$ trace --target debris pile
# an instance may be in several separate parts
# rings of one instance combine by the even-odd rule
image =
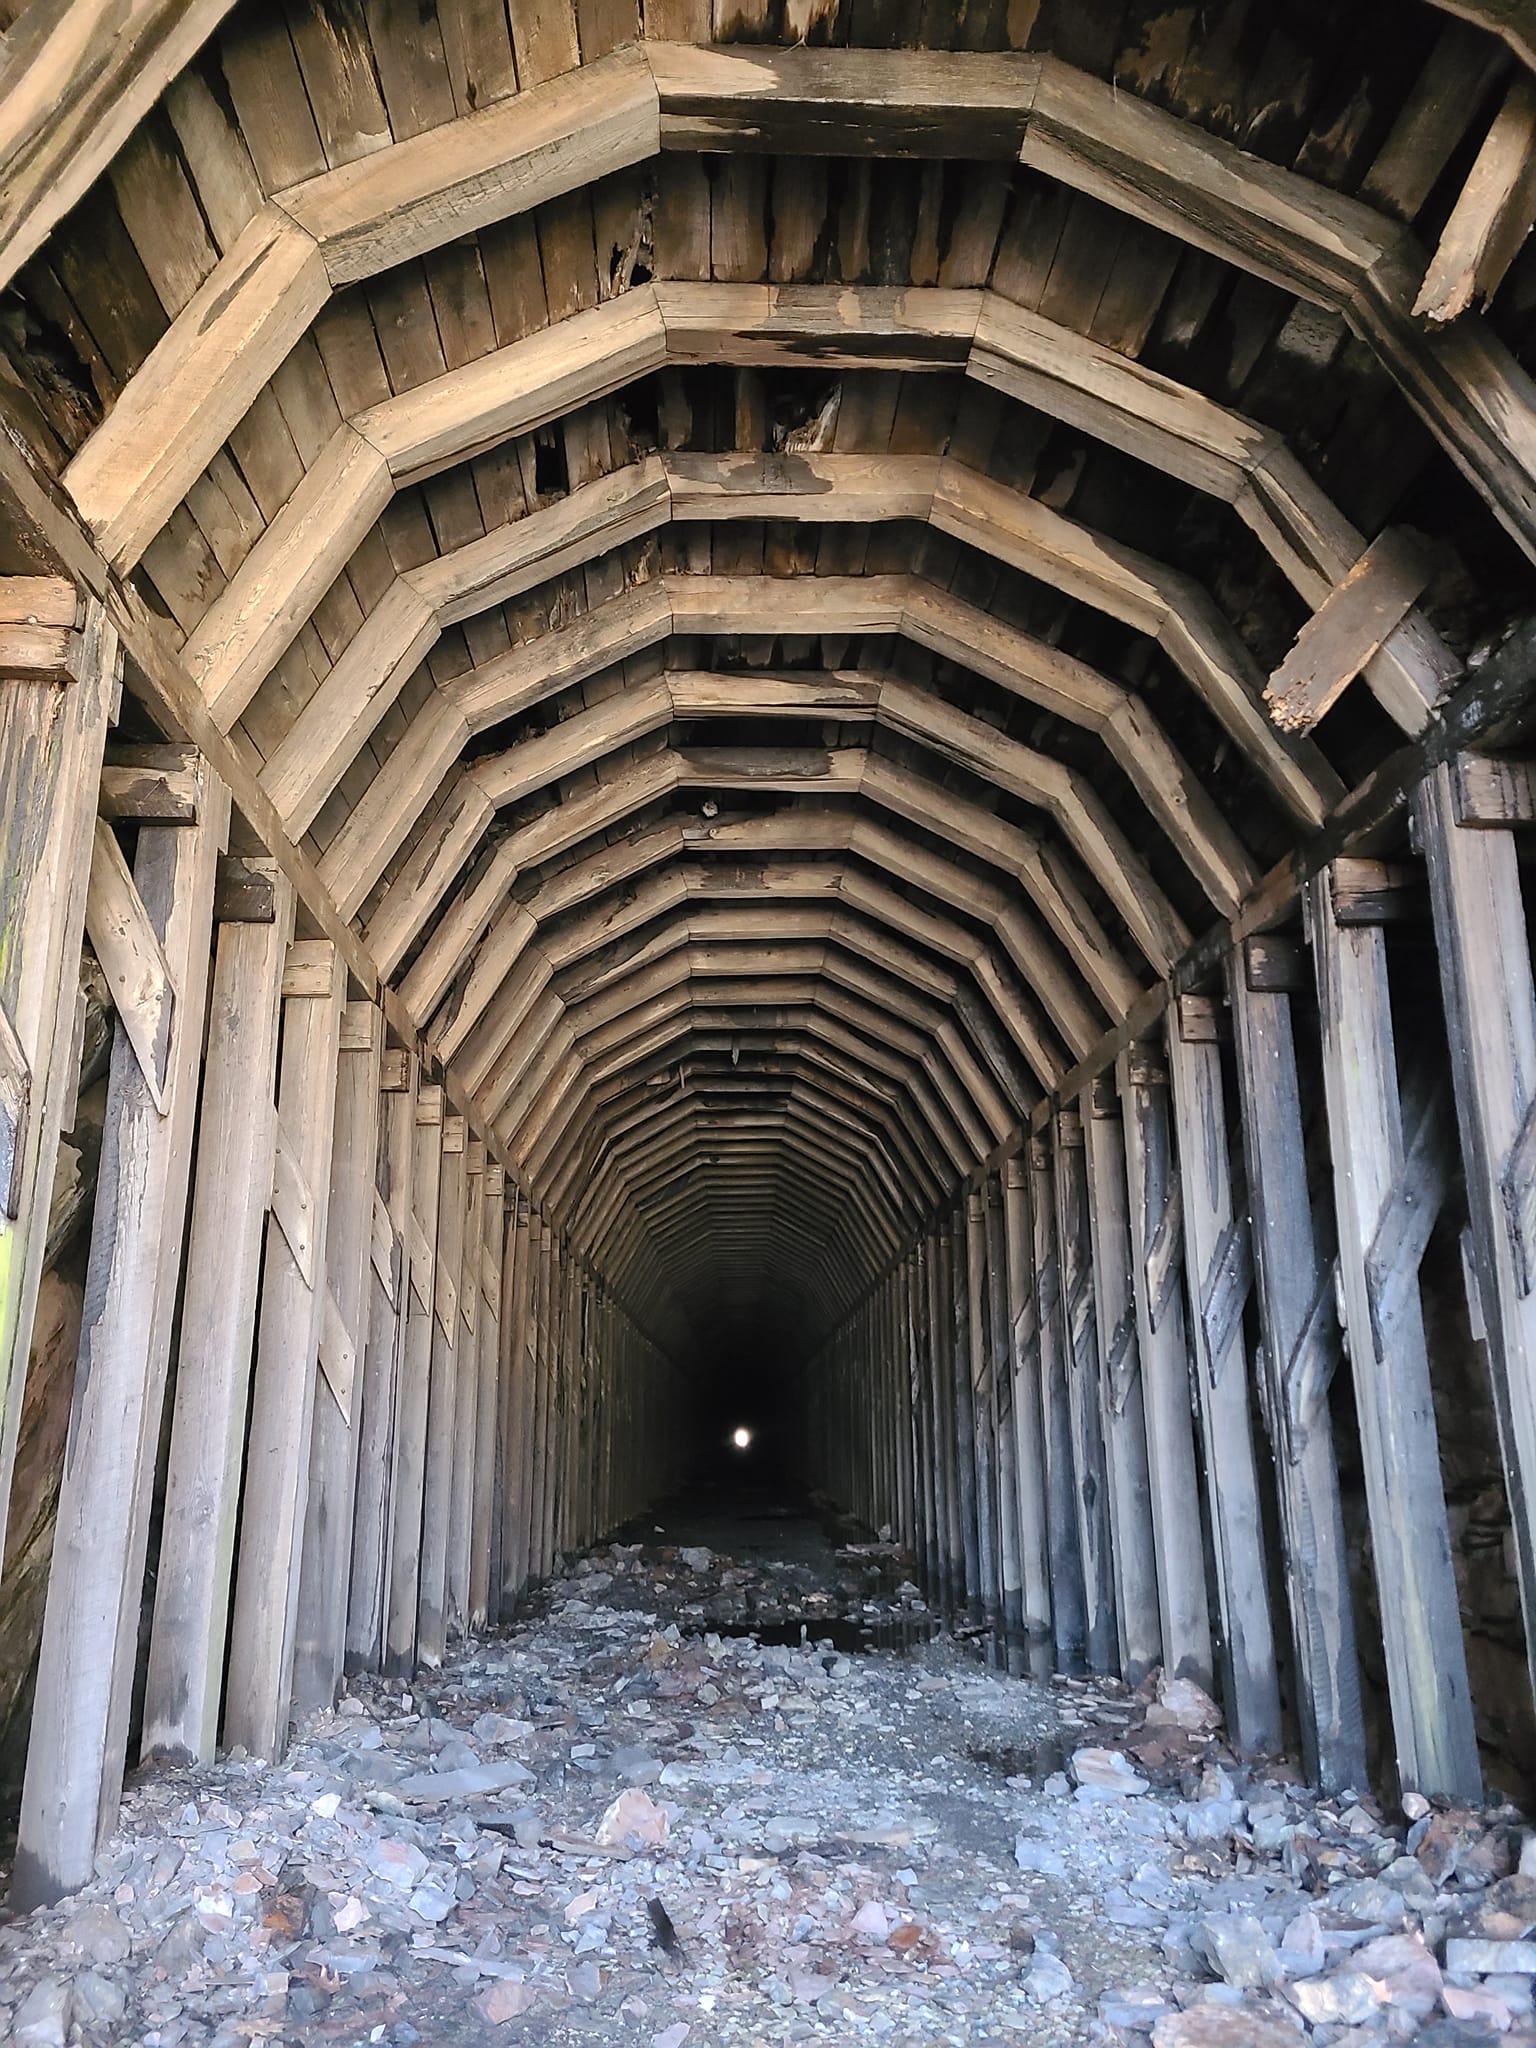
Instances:
[[[1416,2039],[1427,2048],[1536,2043],[1536,1849],[1512,1810],[1448,1811],[1410,1795],[1393,1822],[1364,1794],[1324,1799],[1279,1766],[1246,1767],[1224,1746],[1216,1707],[1194,1684],[1158,1678],[1133,1696],[1101,1680],[1004,1680],[947,1637],[863,1655],[839,1646],[840,1630],[918,1623],[922,1604],[893,1559],[846,1554],[818,1569],[633,1544],[584,1557],[549,1589],[544,1613],[504,1636],[471,1646],[408,1689],[363,1679],[332,1714],[305,1723],[281,1766],[233,1756],[208,1769],[141,1774],[87,1892],[0,1927],[0,2036],[41,2048],[132,2042],[147,2048],[243,2048],[252,2041],[627,2043],[663,2048],[867,2040],[900,2048],[937,2043],[1135,2043],[1140,2048],[1364,2048]]]

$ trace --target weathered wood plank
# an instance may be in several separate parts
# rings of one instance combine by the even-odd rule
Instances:
[[[272,923],[230,923],[218,927],[178,1351],[178,1366],[146,1688],[142,1755],[211,1761],[217,1744],[246,1413],[268,1188],[272,1177],[281,974],[293,918],[291,888],[273,863],[264,870],[275,897]]]
[[[1527,1617],[1536,1617],[1536,1380],[1536,1288],[1512,1226],[1528,1201],[1529,1178],[1515,1168],[1536,1098],[1536,997],[1515,841],[1509,832],[1472,831],[1457,822],[1453,768],[1441,765],[1428,776],[1415,806],[1418,841],[1428,866],[1466,1190],[1475,1288],[1493,1384],[1522,1604]]]
[[[228,793],[211,773],[204,784],[197,827],[145,827],[140,833],[133,879],[183,996],[160,1110],[125,1033],[115,1035],[87,1280],[93,1315],[83,1327],[48,1591],[12,1892],[19,1907],[58,1897],[90,1879],[98,1844],[115,1822],[122,1781],[157,1445],[185,1219],[217,858],[228,826]]]
[[[98,603],[88,608],[73,680],[0,679],[0,999],[28,1076],[25,1110],[2,1181],[6,1199],[0,1203],[0,1551],[4,1536],[34,1314],[42,1274],[60,1131],[74,1088],[71,1053],[94,824],[92,800],[120,675],[118,638]],[[55,577],[0,579],[0,609],[9,615],[73,616],[78,599],[73,586]]]
[[[381,1103],[370,1238],[371,1297],[358,1394],[358,1445],[345,1661],[347,1670],[382,1668],[388,1587],[393,1466],[409,1281],[405,1249],[414,1157],[418,1064],[410,1053],[395,1059],[388,1050],[381,1056]]]
[[[1111,1079],[1106,1075],[1080,1098],[1085,1155],[1098,1352],[1098,1402],[1105,1441],[1111,1554],[1119,1635],[1119,1673],[1133,1687],[1164,1659],[1158,1553],[1149,1470],[1144,1386],[1132,1285],[1126,1153],[1118,1100]]]
[[[468,1196],[464,1118],[444,1117],[435,1252],[434,1319],[431,1337],[429,1397],[427,1403],[421,1541],[417,1605],[416,1649],[419,1661],[431,1669],[440,1665],[446,1650],[448,1577],[454,1470],[460,1323],[458,1307]]]
[[[1369,1249],[1404,1164],[1404,1136],[1383,932],[1374,926],[1343,927],[1334,914],[1331,876],[1326,871],[1308,886],[1307,905],[1321,1016],[1323,1062],[1338,1233],[1341,1292],[1356,1397],[1399,1774],[1405,1788],[1475,1800],[1481,1784],[1447,1521],[1422,1311],[1416,1283],[1403,1291],[1386,1347],[1378,1341],[1367,1269]]]
[[[1224,1315],[1216,1328],[1222,1348],[1214,1348],[1207,1314],[1212,1282],[1221,1269],[1221,1249],[1241,1217],[1232,1182],[1220,1048],[1203,1018],[1194,1016],[1195,1037],[1187,1033],[1176,1002],[1167,1017],[1167,1051],[1182,1197],[1190,1338],[1204,1454],[1207,1509],[1216,1578],[1221,1689],[1234,1741],[1245,1751],[1274,1754],[1281,1744],[1281,1718],[1257,1465],[1250,1418],[1249,1363],[1241,1315]]]
[[[281,1230],[267,1232],[224,1713],[224,1743],[241,1743],[250,1755],[276,1759],[286,1747],[292,1695],[296,1624],[320,1333],[326,1285],[325,1253],[345,971],[335,949],[323,941],[299,941],[291,948],[283,980],[284,1011],[277,1107],[278,1132],[286,1131],[312,1205],[309,1272]]]
[[[1122,1054],[1117,1065],[1129,1193],[1129,1261],[1140,1357],[1164,1668],[1213,1690],[1214,1672],[1191,1410],[1191,1367],[1181,1291],[1172,1284],[1182,1247],[1181,1196],[1170,1131],[1167,1068],[1159,1054],[1145,1043]]]
[[[421,1085],[416,1105],[406,1250],[408,1280],[403,1283],[405,1324],[396,1414],[395,1455],[392,1479],[392,1521],[384,1666],[391,1677],[407,1677],[415,1670],[430,1370],[434,1328],[433,1293],[442,1165],[443,1096],[440,1087]]]
[[[1350,681],[1365,668],[1427,587],[1434,569],[1430,552],[1418,535],[1391,528],[1367,549],[1305,626],[1291,650],[1266,687],[1265,698],[1275,723],[1288,732],[1310,732],[1337,700]]]
[[[1487,134],[1426,271],[1413,310],[1414,316],[1441,325],[1464,315],[1475,300],[1491,301],[1536,219],[1536,79],[1523,72],[1514,78]]]
[[[1085,1656],[1091,1673],[1115,1673],[1119,1658],[1119,1637],[1109,1516],[1105,1429],[1100,1402],[1100,1357],[1091,1255],[1083,1120],[1076,1110],[1062,1110],[1055,1119],[1055,1200],[1061,1307],[1065,1336],[1065,1376],[1072,1437],[1075,1511],[1085,1598]]]
[[[316,1375],[295,1637],[293,1696],[296,1712],[324,1711],[333,1706],[343,1670],[361,1421],[356,1368],[366,1351],[372,1295],[370,1258],[380,1114],[379,1072],[384,1022],[375,1003],[347,1004],[342,1021],[336,1086],[326,1233],[324,1315],[336,1323],[334,1343],[352,1369]],[[319,1360],[326,1362],[328,1333],[322,1324]]]

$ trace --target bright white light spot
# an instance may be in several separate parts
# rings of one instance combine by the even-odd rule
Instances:
[[[732,1441],[735,1447],[740,1450],[745,1450],[750,1447],[752,1440],[752,1433],[747,1427],[739,1427],[733,1432]]]

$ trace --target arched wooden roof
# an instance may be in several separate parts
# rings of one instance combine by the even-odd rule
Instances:
[[[51,539],[112,589],[145,702],[200,742],[361,983],[388,987],[393,1028],[421,1041],[490,1142],[657,1330],[763,1315],[813,1334],[830,1326],[932,1211],[1165,983],[1210,926],[1238,919],[1361,780],[1428,723],[1536,553],[1536,396],[1527,373],[1536,260],[1522,255],[1524,185],[1486,192],[1531,86],[1526,6],[1400,4],[1172,7],[1149,0],[465,0],[146,5],[103,69],[53,120],[89,135],[64,177],[36,137],[10,135],[4,319],[11,484]],[[44,93],[58,51],[33,0],[6,45]]]

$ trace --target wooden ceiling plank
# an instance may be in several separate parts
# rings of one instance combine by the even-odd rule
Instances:
[[[78,202],[229,11],[233,0],[136,0],[114,11],[111,37],[102,36],[98,0],[30,0],[6,32],[0,63],[0,285],[6,285]]]

